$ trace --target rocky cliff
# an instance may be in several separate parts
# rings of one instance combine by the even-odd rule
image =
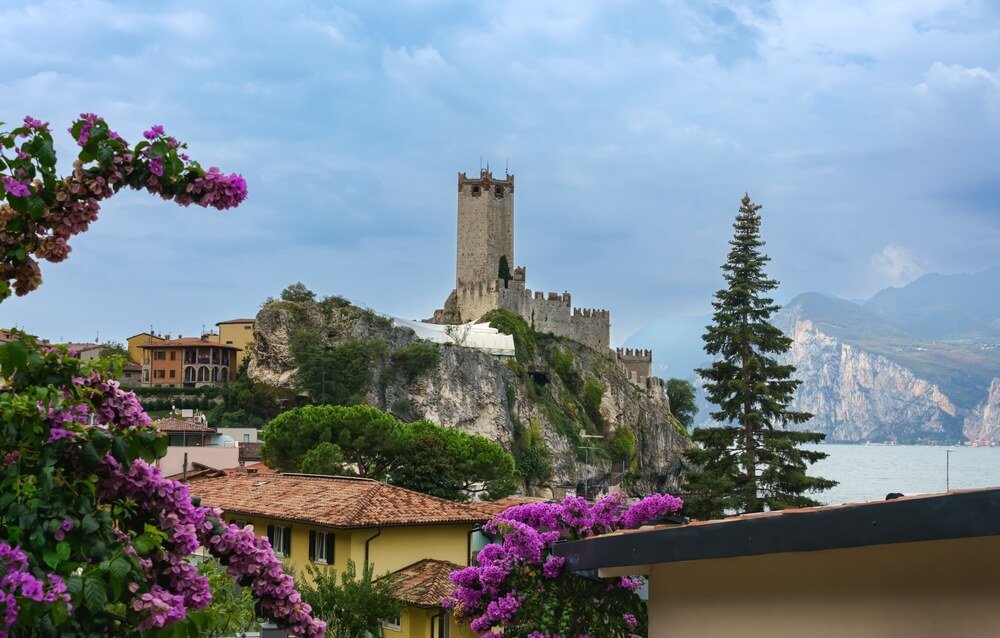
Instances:
[[[776,315],[774,323],[795,341],[784,360],[797,367],[796,377],[802,381],[793,404],[796,409],[808,411],[816,416],[803,427],[826,433],[829,441],[854,442],[883,442],[952,441],[960,439],[961,421],[959,409],[939,387],[883,355],[871,352],[832,336],[813,320],[806,317],[804,305],[792,303]]]
[[[1000,442],[1000,378],[994,378],[991,384],[987,398],[971,410],[965,418],[963,426],[964,436],[970,441],[981,441]]]
[[[636,491],[677,488],[682,467],[681,453],[690,441],[678,430],[664,395],[655,396],[631,383],[610,353],[598,353],[576,342],[539,334],[531,361],[502,361],[483,352],[454,345],[437,345],[438,355],[432,367],[415,376],[402,373],[393,363],[393,355],[419,340],[413,332],[371,312],[346,305],[334,307],[310,303],[271,302],[257,316],[248,374],[256,380],[280,387],[293,387],[297,368],[291,346],[292,336],[304,329],[315,341],[315,347],[333,346],[353,340],[379,344],[371,363],[373,380],[365,390],[365,401],[406,421],[425,418],[440,424],[490,438],[513,452],[525,428],[537,425],[550,451],[554,467],[553,477],[535,493],[548,496],[572,490],[581,479],[610,475],[613,463],[601,439],[581,438],[581,432],[592,432],[609,442],[626,429],[636,444],[624,466]],[[603,389],[596,409],[580,399],[583,387]],[[548,362],[555,356],[562,362],[558,372]]]

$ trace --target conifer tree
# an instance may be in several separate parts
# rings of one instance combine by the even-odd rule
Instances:
[[[774,358],[788,351],[793,341],[767,321],[779,307],[767,294],[779,284],[765,275],[764,267],[771,259],[761,252],[759,205],[753,203],[746,194],[737,213],[728,261],[722,267],[727,286],[715,294],[713,321],[703,337],[706,351],[717,358],[711,366],[696,371],[703,380],[709,401],[718,407],[711,415],[721,426],[698,429],[692,437],[700,445],[686,454],[687,458],[696,468],[685,475],[686,513],[699,517],[720,517],[728,513],[756,512],[819,504],[804,494],[831,488],[837,482],[807,475],[807,466],[827,456],[820,452],[801,449],[801,445],[823,441],[823,433],[793,430],[788,427],[808,421],[813,415],[788,408],[799,382],[791,377],[795,366],[781,364]]]

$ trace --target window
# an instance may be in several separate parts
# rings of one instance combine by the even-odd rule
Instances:
[[[314,562],[325,564],[332,564],[334,561],[334,534],[328,532],[310,531],[310,544],[309,559]]]
[[[253,327],[250,325],[244,325],[243,328],[245,330],[249,330]]]
[[[157,379],[161,379],[165,378],[165,371],[163,370],[154,370],[154,378]]]
[[[382,627],[390,630],[397,631],[401,631],[401,617],[398,615],[392,618],[384,619],[382,622]]]
[[[240,519],[232,519],[231,518],[230,523],[237,526],[241,528],[245,527],[248,523],[246,520]]]
[[[157,360],[165,360],[166,356],[166,355],[165,351],[160,350],[162,351],[156,351],[154,354],[154,359]]]
[[[175,351],[171,351],[170,354],[170,359],[171,361],[176,360],[176,353]]]
[[[227,343],[225,344],[232,345],[233,343],[233,341],[229,340],[225,342]]]
[[[245,443],[249,443],[250,441],[250,435],[248,434],[243,434],[243,442]]]
[[[494,194],[496,198],[503,198],[503,188],[500,186],[496,186],[495,189]]]
[[[476,185],[473,185],[471,191],[472,196],[476,197],[480,196],[481,192],[480,186]]]
[[[291,550],[291,528],[287,526],[282,526],[268,525],[267,530],[267,536],[276,555],[280,557],[289,557]]]
[[[143,378],[144,382],[148,382],[149,380],[149,372],[148,370],[144,370],[143,373]]]
[[[171,378],[175,378],[176,376],[176,371],[174,370],[170,370],[169,373],[169,377]]]

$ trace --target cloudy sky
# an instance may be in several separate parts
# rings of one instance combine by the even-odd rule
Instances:
[[[407,319],[425,317],[443,302],[453,283],[457,171],[477,172],[481,162],[516,175],[516,263],[526,265],[531,289],[573,292],[575,304],[612,309],[613,340],[619,344],[654,316],[702,314],[719,286],[734,213],[745,190],[764,207],[764,234],[783,298],[811,289],[859,299],[927,272],[972,272],[1000,263],[1000,12],[987,1],[760,2],[434,1],[117,3],[87,0],[76,2],[1,2],[0,120],[15,122],[28,113],[53,123],[64,166],[75,148],[65,128],[79,112],[98,112],[130,141],[154,123],[187,142],[194,159],[246,175],[251,194],[243,208],[224,213],[182,208],[131,192],[106,202],[100,221],[76,241],[69,261],[43,265],[44,284],[38,291],[0,306],[0,326],[14,324],[56,340],[121,339],[147,328],[189,335],[220,320],[254,314],[263,299],[299,279],[319,293],[339,294]]]

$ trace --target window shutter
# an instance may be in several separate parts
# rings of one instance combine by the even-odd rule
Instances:
[[[334,533],[328,532],[326,535],[326,557],[327,563],[332,565],[335,561],[334,554]]]
[[[285,552],[286,556],[291,556],[291,527],[283,527],[282,529],[284,536]]]
[[[310,529],[309,536],[309,540],[308,557],[310,561],[315,561],[316,559],[315,544],[316,546],[316,532]]]
[[[273,525],[267,525],[267,537],[273,549],[275,538],[275,530]]]

